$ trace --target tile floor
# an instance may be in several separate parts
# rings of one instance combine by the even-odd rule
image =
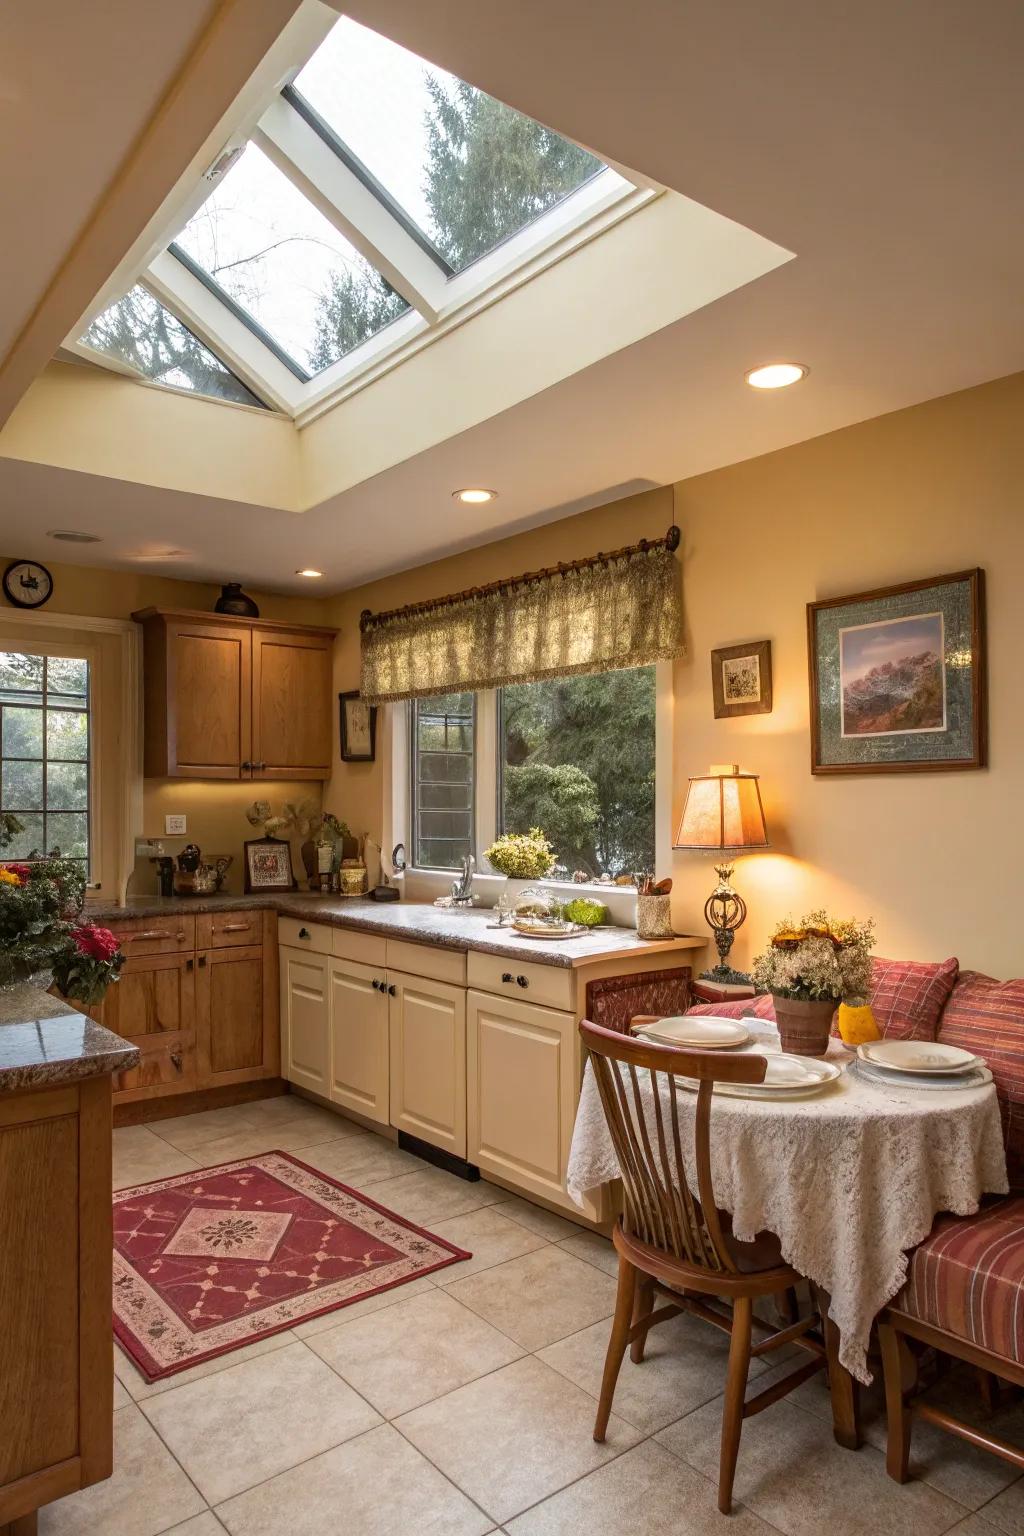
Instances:
[[[606,1241],[487,1182],[468,1184],[423,1163],[339,1116],[292,1096],[115,1131],[115,1184],[118,1188],[278,1147],[371,1194],[380,1202],[474,1252],[473,1259],[150,1386],[115,1346],[115,1473],[109,1481],[47,1507],[39,1518],[44,1536],[327,1536],[341,1529],[359,1536],[614,1536],[677,1536],[730,1531],[739,1536],[941,1536],[1024,1536],[1024,1484],[1008,1466],[924,1424],[915,1428],[915,1481],[901,1489],[884,1475],[884,1422],[877,1392],[867,1394],[865,1447],[856,1454],[838,1449],[831,1436],[827,1393],[818,1378],[744,1426],[732,1523],[716,1512],[718,1440],[726,1351],[724,1336],[693,1319],[678,1319],[653,1332],[647,1362],[623,1366],[607,1443],[597,1446],[591,1433],[614,1293],[614,1256]],[[1003,1409],[995,1427],[1011,1439],[1024,1440],[1024,1409]],[[943,1390],[976,1404],[970,1384],[952,1377]]]

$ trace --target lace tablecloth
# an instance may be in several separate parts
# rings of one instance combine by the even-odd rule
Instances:
[[[784,1260],[831,1295],[830,1314],[840,1330],[840,1362],[859,1380],[868,1384],[867,1348],[873,1319],[905,1282],[909,1252],[927,1236],[937,1213],[972,1214],[984,1193],[1005,1193],[1008,1187],[998,1105],[993,1085],[964,1090],[933,1090],[879,1086],[858,1075],[841,1043],[832,1041],[828,1056],[847,1068],[838,1081],[813,1098],[756,1101],[715,1094],[711,1120],[712,1173],[718,1206],[731,1213],[735,1237],[748,1242],[765,1229],[779,1236]],[[620,1175],[591,1064],[587,1062],[570,1152],[567,1183],[574,1200]],[[684,1146],[691,1145],[696,1093],[677,1089]],[[769,1024],[758,1029],[752,1049],[778,1051],[778,1032]],[[696,1189],[695,1169],[688,1165],[689,1182]]]

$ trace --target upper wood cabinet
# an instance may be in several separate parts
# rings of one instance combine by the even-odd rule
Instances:
[[[333,630],[194,612],[147,609],[133,615],[144,630],[145,734],[145,771],[147,776],[236,779],[326,779],[330,775],[333,714],[331,693]]]

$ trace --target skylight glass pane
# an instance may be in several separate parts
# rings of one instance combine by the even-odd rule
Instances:
[[[454,270],[459,271],[523,228],[604,168],[597,158],[548,129],[350,19],[343,16],[295,80],[295,88],[429,239]]]
[[[251,143],[175,241],[285,353],[310,374],[319,373],[408,310],[408,304],[269,159]]]
[[[135,369],[145,378],[205,395],[261,408],[263,403],[181,322],[141,285],[137,286],[93,321],[81,340],[87,346]]]

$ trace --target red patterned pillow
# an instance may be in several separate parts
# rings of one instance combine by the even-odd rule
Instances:
[[[774,1002],[771,995],[763,995],[730,1002],[702,1004],[687,1009],[688,1015],[708,1015],[717,1017],[738,1019],[751,1016],[775,1022]]]
[[[959,963],[954,956],[940,963],[899,961],[873,957],[871,990],[869,1001],[883,1038],[935,1041],[943,1011],[958,979]]]
[[[1020,1187],[1024,1180],[1024,978],[1001,982],[982,974],[968,971],[961,975],[943,1015],[938,1038],[944,1043],[973,1051],[984,1058],[992,1071],[1000,1106],[1011,1187]]]

